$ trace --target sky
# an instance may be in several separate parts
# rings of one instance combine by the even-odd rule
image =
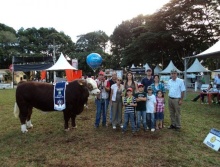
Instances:
[[[91,32],[101,30],[105,32],[109,36],[113,33],[114,29],[124,21],[129,20],[141,14],[145,15],[154,13],[170,0],[0,0],[1,7],[0,14],[0,23],[4,24],[15,29],[17,31],[22,27],[25,29],[34,27],[38,29],[42,27],[47,28],[53,27],[59,32],[63,31],[66,35],[70,36],[74,43],[77,41],[77,36]]]

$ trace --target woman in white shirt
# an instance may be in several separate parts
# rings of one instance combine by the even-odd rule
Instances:
[[[122,125],[122,110],[123,104],[122,97],[124,89],[124,86],[121,84],[122,80],[120,77],[118,77],[117,82],[111,86],[110,104],[111,106],[112,104],[112,123],[113,129],[116,129],[116,126],[119,125],[120,125],[122,129],[123,126]]]

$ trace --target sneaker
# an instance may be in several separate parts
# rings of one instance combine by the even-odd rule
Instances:
[[[171,124],[168,128],[169,129],[175,129],[176,127]]]
[[[116,126],[113,126],[113,129],[116,129]]]
[[[182,130],[181,129],[181,127],[176,127],[175,129],[178,131]]]
[[[156,130],[153,128],[152,127],[151,132],[154,132]]]
[[[98,128],[98,126],[96,125],[94,125],[94,128]]]
[[[123,125],[120,125],[121,128],[123,128]]]

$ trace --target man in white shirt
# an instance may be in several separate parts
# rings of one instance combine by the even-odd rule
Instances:
[[[182,104],[184,95],[184,91],[186,90],[183,80],[177,77],[177,71],[178,70],[174,69],[172,70],[171,71],[171,79],[168,81],[167,88],[169,91],[168,95],[169,97],[168,102],[169,112],[170,110],[171,125],[167,128],[170,129],[177,129],[177,130],[181,128],[181,116],[180,105]]]

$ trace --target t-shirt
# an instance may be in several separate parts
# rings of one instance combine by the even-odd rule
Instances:
[[[154,113],[154,104],[156,103],[156,99],[155,95],[151,94],[153,95],[147,95],[147,101],[146,105],[147,109],[146,112],[149,113]]]
[[[146,111],[146,101],[139,101],[138,103],[137,101],[136,111]],[[143,98],[147,96],[146,92],[139,92],[135,94],[135,98],[142,97],[143,97]]]
[[[154,81],[152,75],[150,79],[149,79],[146,77],[142,79],[141,84],[145,85],[144,86],[144,92],[147,92],[147,87],[150,86],[151,86],[151,85]]]
[[[130,113],[135,112],[135,107],[134,106],[126,105],[125,108],[125,113]],[[131,98],[125,97],[124,100],[124,104],[129,102],[130,103],[134,103],[135,105],[136,101],[136,99],[133,95]]]

